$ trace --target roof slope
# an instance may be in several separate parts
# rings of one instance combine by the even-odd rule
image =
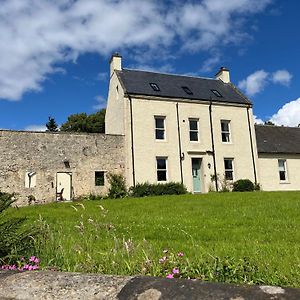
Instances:
[[[252,104],[249,100],[230,83],[224,83],[220,80],[187,76],[166,74],[143,71],[123,69],[122,71],[117,71],[117,74],[128,94],[152,96],[171,98],[176,98],[194,100],[211,100],[219,102],[223,102],[245,104]],[[161,91],[155,91],[151,88],[150,83],[156,83]],[[187,87],[192,91],[192,95],[187,94],[181,87]],[[216,90],[224,97],[218,97],[210,90]]]
[[[269,125],[255,125],[256,138],[258,151],[260,153],[273,153],[300,154],[300,128],[294,127],[281,127]]]

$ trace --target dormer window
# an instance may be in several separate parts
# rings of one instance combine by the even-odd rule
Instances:
[[[157,91],[161,91],[160,90],[159,86],[155,83],[149,83],[151,87],[153,90],[159,92]]]
[[[185,92],[185,93],[189,95],[193,95],[193,92],[186,86],[182,86],[182,88]]]
[[[214,95],[220,98],[223,97],[219,91],[215,90],[211,90],[211,93],[212,91]]]

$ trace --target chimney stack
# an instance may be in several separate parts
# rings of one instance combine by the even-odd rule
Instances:
[[[230,81],[230,74],[229,69],[225,68],[226,67],[221,67],[220,69],[215,76],[215,78],[221,80],[225,83],[229,83]]]
[[[122,56],[118,53],[114,53],[111,58],[110,61],[110,76],[112,76],[112,75],[115,70],[120,70],[121,72],[122,68]]]

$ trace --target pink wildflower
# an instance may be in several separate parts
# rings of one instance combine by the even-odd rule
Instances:
[[[34,261],[35,264],[39,264],[40,260],[36,257]]]
[[[174,277],[174,275],[170,273],[170,274],[167,275],[166,278],[171,279],[175,278]]]
[[[35,262],[36,258],[35,256],[31,256],[29,260],[29,262]]]
[[[177,268],[173,268],[172,273],[175,274],[179,274],[179,269]]]
[[[183,257],[184,255],[184,253],[182,252],[180,252],[176,255],[179,257]]]

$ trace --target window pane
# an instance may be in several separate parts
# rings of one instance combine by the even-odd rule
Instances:
[[[228,180],[233,180],[233,171],[225,171],[225,179]]]
[[[233,169],[232,160],[230,159],[226,159],[224,160],[225,170],[232,170]]]
[[[196,131],[190,131],[190,141],[198,141],[198,132]]]
[[[95,174],[95,186],[104,186],[104,172],[102,171],[96,171]]]
[[[167,181],[166,172],[167,171],[157,171],[157,181]]]
[[[286,180],[286,176],[285,171],[279,171],[280,180],[284,180],[282,181]]]
[[[164,129],[164,119],[162,118],[155,118],[156,129],[157,128]]]
[[[156,139],[159,139],[163,140],[164,138],[164,130],[156,129]]]
[[[278,164],[280,172],[281,171],[285,171],[285,161],[283,160],[278,160]]]
[[[230,135],[231,134],[227,133],[222,132],[222,142],[230,142]]]
[[[229,132],[229,122],[225,121],[221,121],[221,130],[224,131]]]
[[[194,120],[189,120],[190,131],[191,130],[198,130],[198,121]]]
[[[166,159],[162,158],[158,158],[157,161],[157,170],[161,169],[166,170]]]

